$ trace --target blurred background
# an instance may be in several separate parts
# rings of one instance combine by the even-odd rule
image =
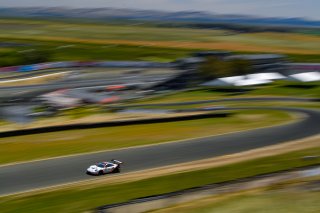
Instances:
[[[320,28],[319,3],[313,0],[297,1],[269,1],[267,5],[256,1],[211,0],[199,1],[140,0],[116,1],[49,1],[27,0],[23,2],[0,0],[0,207],[6,212],[151,212],[319,212],[320,114]],[[93,164],[113,159],[123,160],[121,173],[96,177],[85,174],[86,169]]]

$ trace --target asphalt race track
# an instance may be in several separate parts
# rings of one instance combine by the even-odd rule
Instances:
[[[100,75],[92,77],[87,75],[87,73],[83,73],[85,70],[78,70],[77,73],[81,76],[69,74],[71,76],[41,84],[28,85],[12,86],[5,86],[0,84],[0,96],[2,99],[23,98],[32,98],[37,95],[56,90],[60,89],[71,88],[78,88],[87,87],[102,86],[118,84],[136,84],[143,88],[147,88],[172,78],[179,74],[179,71],[168,68],[163,68],[164,73],[159,73],[156,71],[147,72],[142,69],[142,73],[138,74],[128,74],[127,71],[135,71],[134,67],[127,70],[121,72],[123,73],[117,74],[102,71],[94,73],[99,73]],[[0,77],[0,82],[3,80],[23,79],[29,76],[35,77],[49,72],[44,72],[37,72],[37,74],[31,73],[26,74],[21,76],[10,77],[5,79]],[[72,73],[72,69],[63,71],[67,72]],[[55,71],[57,72],[50,72],[50,74],[62,72]]]
[[[0,167],[0,195],[20,192],[37,188],[45,187],[93,178],[100,178],[86,175],[85,170],[89,165],[99,161],[109,160],[113,158],[126,162],[122,168],[122,172],[136,171],[151,168],[213,157],[234,153],[271,145],[302,138],[320,133],[320,128],[319,124],[320,118],[320,111],[309,109],[287,108],[279,108],[277,109],[295,112],[299,112],[307,115],[304,119],[289,124],[240,132],[185,141],[140,147],[90,154],[46,160]]]

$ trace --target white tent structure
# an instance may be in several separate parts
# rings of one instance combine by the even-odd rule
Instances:
[[[270,72],[266,73],[260,73],[250,74],[246,76],[253,79],[262,80],[272,80],[270,81],[277,80],[286,79],[286,76],[283,75],[279,73],[275,72]]]
[[[301,82],[311,82],[320,81],[320,72],[306,72],[304,73],[294,74],[289,76],[288,80],[296,81]]]
[[[261,85],[271,83],[273,82],[270,80],[265,80],[250,78],[245,78],[236,82],[235,83],[234,85],[237,86],[252,86]]]
[[[286,79],[286,77],[278,73],[274,72],[269,72],[271,73],[259,73],[246,75],[240,76],[236,76],[220,78],[204,83],[202,86],[213,86],[211,87],[218,86],[246,86],[261,85],[271,83],[276,80],[285,79]]]
[[[234,77],[230,77],[218,78],[216,79],[205,83],[200,86],[210,86],[208,87],[215,86],[235,86],[235,82],[236,82],[243,79],[245,77],[241,76],[232,76]]]

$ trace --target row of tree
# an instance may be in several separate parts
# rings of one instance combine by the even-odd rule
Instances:
[[[15,51],[7,52],[0,52],[0,67],[10,66],[21,65],[40,63],[49,61],[51,58],[51,54],[49,51],[32,49],[32,50],[16,52]]]
[[[238,59],[228,60],[224,60],[214,57],[208,57],[206,61],[201,64],[198,70],[201,78],[205,80],[208,80],[216,78],[232,76],[240,75],[244,75],[252,72],[252,67],[250,61],[246,60]]]

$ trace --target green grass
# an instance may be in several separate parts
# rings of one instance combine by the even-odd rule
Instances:
[[[0,41],[24,43],[30,45],[25,47],[10,47],[0,48],[0,66],[16,65],[21,63],[17,51],[21,51],[31,49],[44,50],[50,53],[49,61],[70,60],[142,60],[166,62],[185,56],[196,50],[224,49],[239,52],[281,52],[290,54],[289,58],[295,61],[320,62],[320,36],[295,33],[251,33],[231,34],[226,30],[191,29],[187,28],[172,28],[148,26],[135,26],[123,24],[88,23],[35,20],[30,19],[26,20],[18,19],[0,19]]]
[[[159,96],[153,98],[149,98],[141,100],[133,101],[132,104],[146,104],[169,103],[195,101],[210,100],[226,98],[257,97],[271,96],[290,97],[318,98],[320,98],[320,83],[308,83],[302,84],[298,83],[296,84],[288,82],[277,82],[272,84],[264,86],[256,87],[251,90],[241,93],[231,90],[228,92],[222,90],[216,89],[210,89],[202,88],[179,92],[171,94],[167,94]]]
[[[300,54],[288,54],[288,60],[293,62],[297,62],[314,63],[320,63],[320,54],[315,54],[311,55],[307,54],[304,55]]]
[[[12,137],[4,138],[0,138],[0,164],[59,156],[96,151],[141,145],[152,144],[175,140],[206,136],[215,134],[219,134],[234,131],[244,130],[276,124],[279,124],[286,121],[292,120],[291,116],[285,112],[268,110],[251,110],[249,111],[240,111],[230,117],[222,118],[212,118],[196,120],[142,125],[134,125],[119,127],[110,127],[89,129],[64,131]]]
[[[215,100],[233,98],[275,97],[281,97],[320,98],[320,83],[293,84],[288,82],[277,82],[270,85],[263,86],[254,88],[243,93],[238,93],[240,92],[230,90],[229,92],[217,89],[211,89],[201,88],[185,91],[176,92],[169,94],[165,94],[140,100],[136,100],[132,102],[124,104],[124,105],[133,107],[136,104],[140,105],[141,104],[153,104],[174,103],[187,102],[211,100]],[[188,105],[157,106],[145,106],[142,108],[155,109],[187,109],[200,108],[214,106],[218,106],[245,107],[250,106],[265,107],[273,107],[277,106],[282,107],[296,107],[320,109],[320,102],[306,102],[284,101],[279,100],[277,101],[230,101],[224,101],[209,103],[204,103]]]
[[[284,107],[299,108],[320,109],[320,103],[316,102],[307,102],[303,103],[299,102],[290,102],[284,101],[286,102],[278,101],[271,101],[267,102],[263,101],[251,102],[246,101],[232,102],[224,101],[226,102],[208,103],[201,104],[185,105],[161,106],[146,106],[142,108],[147,109],[156,109],[177,110],[181,110],[198,108],[217,107],[221,106],[222,107],[275,107]],[[142,107],[131,107],[129,108],[136,109],[134,108],[139,109]]]
[[[50,192],[36,193],[29,195],[21,195],[4,197],[0,198],[0,207],[3,213],[12,212],[30,212],[34,213],[39,212],[82,212],[87,211],[101,205],[123,202],[131,199],[158,194],[165,193],[208,184],[215,183],[262,174],[308,165],[320,163],[320,159],[316,159],[311,161],[307,161],[300,159],[304,156],[313,155],[319,155],[320,148],[315,148],[297,151],[275,156],[262,158],[220,167],[197,171],[188,172],[158,177],[132,182],[113,185],[107,183],[100,183],[93,186],[75,186]]]
[[[153,97],[140,100],[133,101],[132,104],[148,104],[167,103],[186,102],[190,101],[194,101],[211,100],[219,98],[223,98],[228,93],[216,91],[203,89],[198,89],[200,90],[192,90],[180,92],[176,92],[172,94],[166,94],[159,96],[153,98]]]
[[[64,110],[61,115],[62,116],[67,116],[71,119],[76,119],[81,118],[92,115],[97,114],[101,114],[103,113],[102,108],[98,107],[99,106],[93,107],[87,106],[83,106],[81,107]]]
[[[277,101],[269,102],[259,101],[261,102],[256,102],[249,105],[248,102],[236,102],[238,103],[232,102],[224,102],[219,105],[234,107],[257,107],[283,107],[300,108],[319,109],[320,109],[320,103],[316,102],[308,102],[304,103],[294,102],[285,102]]]
[[[182,40],[211,41],[210,37],[223,35],[224,31],[220,30],[206,30],[182,28],[163,28],[148,26],[150,27],[142,26],[133,26],[123,24],[119,25],[109,24],[93,24],[58,22],[53,21],[17,20],[8,20],[0,19],[0,26],[11,26],[2,29],[2,34],[7,35],[14,35],[14,37],[21,37],[21,35],[31,35],[36,38],[47,35],[55,37],[69,37],[85,39],[89,39],[130,40],[162,41]],[[201,31],[204,34],[200,34]]]
[[[227,198],[222,197],[223,200],[221,201],[215,197],[212,198],[210,203],[210,198],[205,200],[201,200],[189,203],[158,210],[153,213],[169,213],[176,212],[193,213],[197,212],[206,213],[212,212],[227,213],[231,212],[235,213],[256,212],[260,212],[271,213],[275,212],[280,213],[307,213],[320,212],[320,191],[310,191],[306,189],[293,189],[288,186],[282,186],[283,188],[279,190],[271,190],[255,192],[248,192],[244,194]]]
[[[0,47],[0,66],[6,66],[19,64],[20,60],[18,51],[22,51],[28,49],[36,49],[48,52],[50,56],[48,61],[61,61],[84,60],[142,60],[161,62],[167,62],[175,60],[179,58],[184,57],[192,52],[192,50],[188,50],[169,48],[162,48],[142,46],[116,45],[109,45],[85,44],[74,42],[41,41],[26,39],[8,39],[0,39],[0,42],[4,41],[9,42],[7,41],[30,44],[33,46],[27,47],[13,47],[4,49]],[[64,46],[66,48],[58,48]]]
[[[270,85],[259,87],[258,88],[247,93],[246,95],[251,96],[259,95],[268,96],[282,96],[301,97],[320,98],[320,83],[318,82],[302,83],[298,83],[283,81],[284,82],[279,81],[281,82],[277,82]]]
[[[82,45],[77,44],[76,46],[64,49],[54,50],[52,60],[56,61],[63,60],[133,60],[163,62],[169,62],[188,55],[192,51],[166,48],[140,47],[135,46],[117,45]]]

